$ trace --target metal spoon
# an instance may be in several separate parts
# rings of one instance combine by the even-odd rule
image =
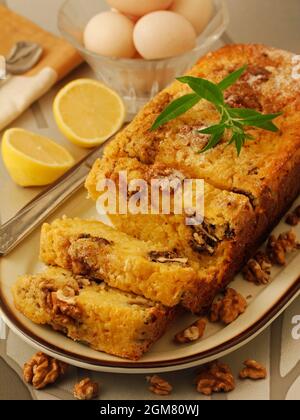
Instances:
[[[5,78],[0,81],[0,87],[4,84],[14,75],[20,75],[25,73],[34,67],[39,61],[43,53],[43,48],[39,44],[31,42],[24,41],[20,41],[15,44],[12,48],[5,60],[6,69],[5,70]]]
[[[43,52],[43,48],[39,44],[25,41],[20,41],[22,42],[18,42],[14,45],[6,58],[6,69],[9,74],[14,75],[18,75],[23,74],[28,71],[32,68],[37,64],[41,57]]]

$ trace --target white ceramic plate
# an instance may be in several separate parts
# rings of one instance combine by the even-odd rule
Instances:
[[[196,366],[221,357],[233,351],[252,340],[261,332],[270,325],[300,293],[300,252],[298,251],[289,257],[287,266],[283,268],[274,268],[272,274],[273,281],[265,287],[258,287],[243,280],[241,276],[237,276],[232,286],[248,298],[249,307],[246,312],[233,323],[225,328],[216,324],[209,325],[203,339],[195,343],[178,346],[173,343],[174,335],[193,321],[194,317],[187,314],[178,319],[163,338],[138,362],[132,362],[91,350],[83,345],[75,342],[48,328],[35,325],[15,310],[12,300],[11,287],[18,275],[38,272],[44,267],[38,262],[39,235],[38,229],[8,257],[0,260],[1,281],[0,286],[1,312],[4,319],[10,328],[23,339],[34,347],[70,364],[97,371],[121,373],[141,373],[174,371]],[[71,217],[79,216],[83,218],[96,218],[95,205],[86,199],[86,193],[83,189],[71,199],[53,218],[59,217],[65,214]],[[276,234],[288,230],[289,226],[282,222],[275,230]],[[300,225],[296,229],[300,239]]]

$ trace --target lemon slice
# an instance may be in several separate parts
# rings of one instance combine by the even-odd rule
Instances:
[[[54,101],[53,110],[56,122],[61,132],[72,142],[84,148],[91,148],[101,144],[120,129],[124,121],[126,113],[124,104],[118,94],[101,83],[91,79],[78,79],[68,84],[59,92]]]
[[[31,186],[42,186],[47,185],[53,182],[57,179],[73,166],[75,162],[73,158],[66,149],[47,138],[38,135],[23,129],[14,128],[6,131],[3,136],[2,143],[2,155],[4,163],[12,179],[19,185],[24,187]]]

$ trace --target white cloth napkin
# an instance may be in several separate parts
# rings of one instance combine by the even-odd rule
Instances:
[[[0,85],[0,131],[12,122],[28,108],[32,104],[51,88],[57,82],[57,73],[51,67],[42,69],[37,75],[31,77],[19,76],[13,76],[2,85]]]
[[[2,340],[6,339],[7,329],[6,325],[2,319],[0,314],[0,340]]]

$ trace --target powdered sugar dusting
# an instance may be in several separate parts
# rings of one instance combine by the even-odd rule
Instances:
[[[273,74],[268,83],[265,84],[262,88],[262,93],[265,98],[269,98],[270,103],[272,103],[275,111],[281,107],[285,107],[289,102],[294,100],[297,95],[300,91],[300,56],[283,51],[277,50],[268,50],[268,56],[274,61],[274,65],[265,68]]]
[[[260,75],[250,75],[250,76],[247,81],[247,83],[251,86],[253,86],[257,84],[258,83],[263,80],[263,75],[259,74]]]
[[[300,55],[294,55],[292,58],[292,78],[295,80],[300,81]]]
[[[185,142],[185,144],[190,146],[193,147],[197,147],[201,149],[207,142],[209,138],[209,136],[204,134],[199,133],[198,130],[203,129],[208,127],[208,125],[200,124],[199,125],[195,125],[191,126],[186,125],[182,126],[178,133],[177,132],[177,136],[180,142]]]

